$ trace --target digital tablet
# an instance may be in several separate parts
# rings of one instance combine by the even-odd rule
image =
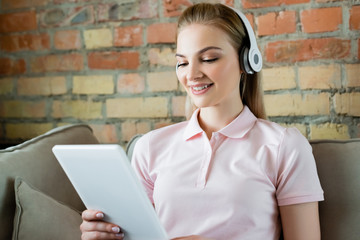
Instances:
[[[120,145],[113,144],[96,144],[92,145],[55,145],[52,150],[69,179],[87,208],[102,211],[105,215],[104,220],[120,226],[125,235],[125,240],[167,240],[169,239],[157,216],[152,204],[146,194],[143,187],[132,168],[126,154]]]

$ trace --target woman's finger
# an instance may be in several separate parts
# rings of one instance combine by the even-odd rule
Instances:
[[[82,212],[82,219],[87,221],[102,220],[104,218],[104,214],[100,211],[94,210],[86,210]]]
[[[124,238],[124,234],[122,233],[114,234],[116,233],[98,232],[84,232],[81,237],[82,240],[99,240],[103,239],[112,240],[122,239]]]
[[[81,231],[84,232],[91,232],[95,231],[113,233],[121,233],[121,230],[119,226],[107,222],[99,221],[83,221],[83,222],[80,226]]]

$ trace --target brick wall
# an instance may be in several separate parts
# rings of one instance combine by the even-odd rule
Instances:
[[[57,126],[72,123],[90,123],[101,142],[125,144],[134,134],[146,132],[184,119],[185,93],[178,84],[174,70],[175,36],[177,18],[183,9],[199,0],[126,0],[121,1],[71,0],[0,0],[0,142],[18,142],[35,136]],[[264,57],[263,83],[267,113],[270,119],[287,126],[296,126],[308,139],[327,138],[346,139],[360,137],[360,1],[356,0],[225,0],[219,1],[243,10],[256,30],[259,45]]]

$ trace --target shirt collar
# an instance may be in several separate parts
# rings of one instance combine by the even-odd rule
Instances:
[[[184,134],[184,140],[188,140],[193,137],[197,135],[202,133],[203,131],[199,124],[198,120],[198,116],[200,109],[198,108],[193,112],[192,116],[189,121],[186,127]]]
[[[218,132],[227,137],[232,138],[241,138],[245,136],[250,130],[254,125],[257,119],[256,117],[250,110],[247,106],[244,106],[242,112],[229,124],[220,130]],[[199,124],[197,116],[198,116],[200,109],[196,109],[192,115],[185,130],[184,135],[184,140],[188,140],[193,137],[199,134],[203,134],[203,131]]]

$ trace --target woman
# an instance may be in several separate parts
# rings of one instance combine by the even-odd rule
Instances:
[[[186,90],[196,108],[189,121],[152,131],[141,138],[135,148],[132,163],[159,217],[170,237],[174,239],[279,239],[282,231],[285,239],[320,239],[320,231],[318,211],[318,201],[323,200],[323,192],[320,185],[311,148],[306,139],[295,129],[287,129],[266,120],[259,79],[257,73],[248,74],[242,66],[242,49],[250,43],[242,21],[233,10],[221,4],[198,4],[186,9],[179,19],[177,42],[177,77]],[[82,239],[122,239],[123,235],[119,226],[101,221],[103,213],[93,210],[87,210],[83,212]]]

